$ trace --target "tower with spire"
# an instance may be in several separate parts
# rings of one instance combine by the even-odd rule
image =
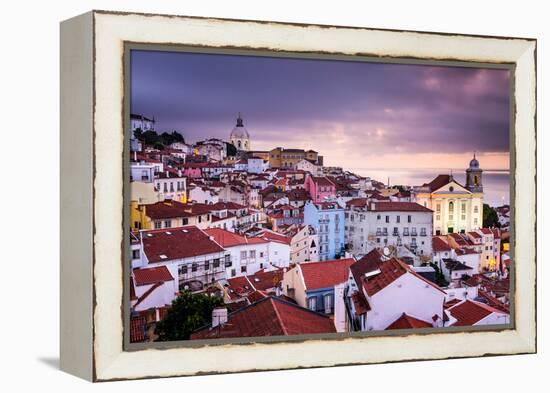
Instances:
[[[475,151],[473,157],[470,162],[469,167],[466,171],[466,187],[470,192],[475,193],[483,193],[482,173],[482,169],[479,167],[479,163],[476,157],[476,153]]]

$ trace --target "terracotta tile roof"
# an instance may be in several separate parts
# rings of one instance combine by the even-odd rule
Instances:
[[[132,317],[130,320],[130,342],[134,343],[137,342],[142,342],[146,340],[145,330],[146,328],[146,318],[142,316],[138,317]]]
[[[203,339],[249,337],[280,336],[304,334],[336,333],[332,320],[325,316],[301,307],[276,297],[269,296],[233,313],[229,314],[227,323],[215,328],[208,326],[200,329],[191,334],[191,339]]]
[[[349,207],[356,207],[363,208],[368,206],[369,200],[368,198],[354,198],[356,199],[352,199],[346,202],[346,206]]]
[[[360,286],[364,288],[368,296],[372,296],[388,286],[403,275],[409,273],[419,279],[443,293],[442,289],[413,270],[406,264],[398,259],[394,258],[385,261],[381,261],[381,255],[378,251],[378,255],[371,252],[350,268],[356,282]],[[366,273],[374,272],[378,270],[378,274],[374,274],[369,277],[365,277]]]
[[[217,202],[217,203],[210,205],[210,209],[213,210],[236,210],[247,209],[247,207],[243,205],[233,202]]]
[[[461,271],[472,270],[472,267],[468,266],[465,264],[459,261],[451,259],[445,258],[443,258],[443,262],[444,262],[447,269],[453,271]]]
[[[428,186],[430,190],[432,192],[448,184],[451,180],[451,176],[449,175],[442,175],[440,174],[433,180],[429,183],[425,183],[424,186]]]
[[[172,281],[174,279],[166,266],[160,266],[158,267],[147,268],[139,269],[134,269],[133,274],[135,281],[135,285],[140,286],[154,284],[160,282]]]
[[[480,230],[483,234],[488,235],[493,235],[493,233],[491,229],[487,228],[481,228]]]
[[[481,289],[479,289],[478,292],[478,296],[486,301],[489,306],[493,307],[498,310],[507,313],[509,313],[509,307],[493,296],[488,292]]]
[[[482,237],[479,233],[472,231],[473,232],[468,232],[468,235],[472,237],[477,239],[481,239]]]
[[[432,248],[433,252],[446,252],[451,251],[451,248],[445,241],[440,238],[436,236],[435,235],[432,239]]]
[[[251,293],[247,296],[248,301],[251,303],[253,303],[258,301],[268,296],[266,292],[257,290]]]
[[[403,329],[424,328],[432,328],[433,324],[429,322],[419,319],[403,313],[401,316],[388,326],[385,330]]]
[[[360,291],[355,291],[352,295],[351,297],[354,305],[355,311],[357,315],[361,315],[371,310],[371,308],[367,300],[363,294],[364,293],[358,292]]]
[[[245,236],[219,228],[210,228],[203,231],[213,237],[216,242],[224,248],[244,245],[251,244],[256,244],[267,243],[267,241],[263,239],[259,238],[249,238]]]
[[[347,280],[348,276],[348,270],[351,265],[355,263],[355,259],[349,258],[348,259],[330,260],[326,261],[302,263],[298,267],[301,271],[304,279],[306,290],[311,290],[325,288],[330,288]]]
[[[161,262],[214,253],[222,252],[225,250],[204,232],[195,226],[182,227],[158,230],[146,231],[142,232],[143,248],[145,254],[150,262]]]
[[[253,285],[257,290],[265,291],[273,288],[277,286],[282,281],[284,272],[283,269],[278,269],[270,271],[261,270],[252,275],[247,276],[248,279]]]
[[[377,211],[386,212],[390,211],[407,212],[433,212],[432,210],[417,203],[411,202],[385,202],[381,203],[372,203],[368,206],[370,211]]]
[[[466,300],[453,306],[448,309],[452,316],[458,320],[452,326],[472,326],[491,314],[496,313],[502,314],[504,313],[491,306],[469,300]]]
[[[232,300],[245,297],[255,291],[256,289],[252,283],[251,283],[246,276],[242,276],[238,277],[227,279],[228,285],[227,289],[228,291],[228,295]]]
[[[159,202],[153,204],[141,205],[139,207],[145,209],[145,214],[152,219],[163,219],[184,217],[188,217],[193,216],[186,209],[186,205],[176,201],[170,200]]]
[[[447,309],[461,302],[463,300],[459,299],[454,298],[456,299],[452,299],[444,303],[444,308]]]
[[[324,177],[311,176],[312,181],[318,185],[319,186],[326,186],[335,187],[335,185],[329,178],[322,176]]]
[[[258,238],[266,240],[290,245],[292,240],[291,237],[280,234],[275,233],[271,231],[265,231],[255,236]]]

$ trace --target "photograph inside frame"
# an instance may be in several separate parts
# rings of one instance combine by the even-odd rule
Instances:
[[[513,69],[500,65],[450,64],[290,56],[147,49],[131,49],[128,58],[129,110],[125,114],[128,131],[128,218],[129,250],[127,257],[129,342],[136,343],[293,336],[359,332],[424,331],[479,327],[507,328],[511,323],[510,275],[513,270],[510,246],[511,197],[510,148]]]

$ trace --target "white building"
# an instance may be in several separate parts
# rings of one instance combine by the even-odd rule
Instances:
[[[139,129],[143,132],[154,130],[155,122],[154,118],[151,119],[144,116],[140,114],[131,114],[130,116],[132,133],[133,132],[138,129]]]
[[[132,162],[130,165],[130,182],[137,182],[152,183],[155,177],[155,174],[158,170],[158,165],[152,163],[140,162]]]
[[[167,229],[140,231],[142,247],[142,264],[141,268],[150,267],[166,266],[172,276],[178,280],[177,285],[180,290],[187,289],[194,291],[201,291],[208,285],[218,280],[226,278],[226,269],[231,267],[234,263],[231,259],[231,254],[222,247],[203,231],[195,226],[188,226]]]
[[[291,263],[295,264],[305,262],[315,262],[319,261],[319,238],[314,228],[308,225],[301,225],[291,239]]]
[[[345,217],[345,231],[348,250],[357,255],[364,255],[376,248],[390,246],[397,247],[399,256],[408,254],[407,250],[415,254],[415,255],[429,257],[432,251],[432,240],[431,233],[433,212],[429,209],[416,203],[406,202],[375,202],[355,203],[361,200],[353,200],[348,202]],[[402,246],[406,250],[398,251]]]
[[[207,204],[214,204],[219,202],[219,196],[217,192],[208,186],[194,185],[189,187],[188,198],[189,202],[195,202]]]
[[[246,170],[250,173],[252,173],[257,174],[262,173],[268,169],[269,165],[268,161],[258,157],[251,157],[247,159],[247,168]]]
[[[251,275],[269,266],[268,251],[269,241],[256,237],[246,237],[226,230],[215,228],[204,230],[212,238],[225,249],[231,253],[231,259],[234,265],[226,269],[226,277],[230,278],[240,276]]]
[[[363,331],[384,330],[405,315],[413,318],[417,321],[423,321],[425,327],[443,325],[443,304],[445,300],[445,292],[435,284],[419,275],[403,262],[395,258],[387,259],[378,250],[374,250],[350,267],[345,301],[348,307],[350,319],[348,324],[350,331]]]
[[[295,164],[295,168],[296,170],[300,170],[311,173],[314,176],[321,176],[322,174],[322,167],[309,160],[306,159],[302,159]]]
[[[184,203],[187,201],[187,178],[182,176],[181,171],[177,173],[167,171],[163,172],[157,173],[154,181],[156,190],[158,191],[160,200],[171,199]]]
[[[434,211],[433,229],[433,233],[437,235],[458,232],[469,232],[483,227],[483,198],[482,171],[479,167],[479,163],[475,157],[470,162],[470,167],[466,170],[467,181],[466,186],[461,185],[454,179],[452,175],[440,175],[430,182],[414,189],[416,196],[416,201],[420,204]]]
[[[159,266],[157,267],[138,269],[133,270],[131,280],[131,306],[134,311],[144,311],[153,308],[159,308],[171,305],[172,301],[176,298],[179,289],[176,281],[166,266]]]

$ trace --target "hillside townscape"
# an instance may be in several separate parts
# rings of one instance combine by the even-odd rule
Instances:
[[[301,146],[285,146],[284,140],[268,151],[253,150],[254,140],[241,115],[228,127],[227,140],[208,138],[192,143],[179,133],[157,133],[154,118],[132,113],[130,149],[130,255],[130,342],[140,342],[337,333],[510,324],[510,270],[513,263],[509,255],[510,207],[484,204],[483,169],[474,152],[470,161],[464,163],[465,184],[460,184],[451,173],[436,173],[421,184],[393,185],[353,173],[344,168],[324,165],[323,153]]]

